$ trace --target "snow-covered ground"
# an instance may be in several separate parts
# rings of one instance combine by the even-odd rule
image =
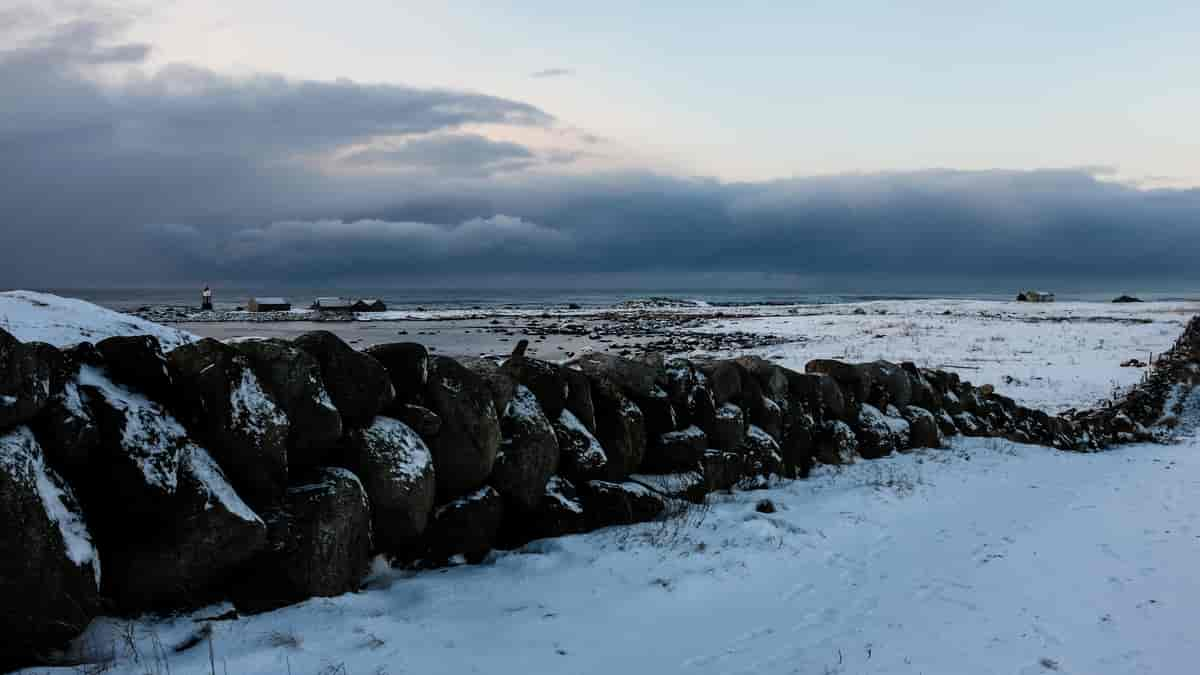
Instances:
[[[912,361],[921,366],[951,370],[975,384],[993,383],[998,391],[1029,406],[1055,412],[1068,408],[1089,406],[1142,378],[1142,369],[1119,366],[1134,357],[1144,362],[1168,349],[1191,316],[1200,312],[1200,303],[1066,303],[1032,304],[1009,302],[954,300],[915,300],[815,306],[778,311],[772,316],[724,318],[705,322],[698,330],[719,332],[742,331],[778,336],[796,341],[755,351],[785,366],[802,371],[809,359],[835,358],[856,362],[882,359],[895,362]]]
[[[309,602],[267,614],[211,624],[216,672],[245,673],[889,673],[1190,673],[1200,656],[1200,638],[1193,629],[1200,604],[1200,489],[1200,440],[1172,446],[1135,446],[1091,456],[988,440],[960,440],[953,447],[819,471],[811,480],[720,498],[701,522],[641,525],[534,543],[522,551],[497,555],[486,564],[411,574],[378,568],[366,592]],[[156,639],[170,654],[170,673],[209,673],[208,642],[177,655],[169,651],[203,625],[194,618],[219,614],[227,608],[213,607],[185,617],[135,623],[141,663],[123,657],[110,672],[139,674],[149,671]],[[128,654],[121,621],[97,621],[80,643]],[[775,502],[775,514],[756,513],[761,498]]]
[[[82,300],[29,291],[0,292],[0,327],[22,341],[41,341],[57,346],[69,346],[86,341],[94,343],[110,336],[148,334],[158,337],[165,351],[187,342],[194,341],[196,337],[182,331],[104,308]]]

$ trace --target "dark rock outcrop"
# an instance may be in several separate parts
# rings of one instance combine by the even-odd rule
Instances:
[[[491,473],[501,441],[499,417],[495,409],[492,390],[480,376],[448,357],[439,356],[431,359],[431,370],[424,399],[442,420],[441,429],[431,444],[438,481],[439,499],[449,499],[469,493],[482,486]]]
[[[262,386],[289,418],[288,465],[297,469],[311,468],[322,463],[330,450],[336,447],[342,433],[341,416],[331,398],[322,378],[320,366],[314,357],[291,342],[279,339],[257,340],[238,341],[232,346],[248,359],[252,369]]]
[[[468,562],[480,562],[498,541],[505,511],[504,499],[493,487],[486,486],[478,490],[438,507],[434,512],[425,536],[425,556],[430,563],[441,563],[461,554]]]
[[[61,385],[55,376],[61,368],[62,354],[50,345],[39,343],[23,343],[0,328],[0,431],[31,421],[50,401]]]
[[[174,382],[159,341],[151,335],[117,336],[106,338],[95,344],[95,348],[103,360],[106,370],[116,382],[123,384],[157,402],[170,407],[174,398]]]
[[[587,522],[584,510],[573,483],[559,476],[553,476],[547,483],[541,496],[532,507],[516,513],[509,513],[504,522],[500,543],[504,548],[516,548],[538,539],[563,536],[586,531]]]
[[[425,346],[417,343],[404,342],[375,345],[363,350],[384,367],[390,377],[395,393],[395,403],[414,403],[418,404],[422,402],[429,375],[429,352]]]
[[[438,415],[428,408],[413,404],[402,404],[394,408],[397,418],[412,428],[424,439],[432,439],[440,432],[442,421]]]
[[[632,400],[627,397],[615,383],[603,377],[592,379],[592,397],[596,413],[597,437],[607,457],[606,476],[612,480],[619,480],[637,471],[645,454],[646,440],[644,418],[642,412]]]
[[[567,369],[559,365],[523,356],[513,356],[506,360],[500,368],[518,383],[532,392],[547,417],[556,420],[566,407],[570,394],[570,387],[565,373]]]
[[[46,651],[60,647],[84,629],[99,609],[98,586],[100,579],[99,559],[82,513],[71,489],[46,463],[41,447],[26,426],[0,434],[0,528],[0,629],[0,671],[32,664],[35,658]]]
[[[522,509],[533,509],[544,496],[547,482],[559,469],[560,451],[555,431],[539,405],[539,401],[531,390],[524,385],[519,386],[502,419],[503,440],[489,482],[507,499]]]
[[[371,355],[355,350],[329,331],[313,331],[295,338],[294,343],[316,359],[320,367],[323,379],[335,406],[341,414],[345,425],[350,428],[366,426],[395,399],[396,392],[387,369]]]
[[[552,422],[560,449],[560,463],[559,472],[572,482],[582,482],[595,479],[601,479],[608,474],[608,458],[599,441],[570,409],[563,411],[558,420]]]
[[[698,427],[694,425],[682,430],[672,431],[660,435],[655,443],[650,444],[643,462],[642,471],[654,473],[670,473],[697,469],[708,446],[707,435]]]
[[[436,479],[432,454],[422,439],[412,428],[400,421],[380,416],[368,427],[349,431],[346,440],[346,458],[362,481],[371,502],[374,539],[377,550],[401,556],[413,556],[418,537],[424,532],[435,503]]]
[[[653,520],[665,509],[665,503],[662,496],[640,484],[628,482],[590,481],[578,487],[590,530],[613,525],[629,524]]]
[[[457,359],[460,364],[480,377],[490,390],[492,394],[494,407],[498,417],[502,417],[516,391],[517,381],[510,372],[502,368],[500,363],[490,358],[474,357],[462,357]]]
[[[210,448],[239,491],[251,504],[261,507],[276,502],[282,495],[288,479],[288,459],[287,444],[290,431],[289,418],[266,392],[252,369],[249,359],[234,348],[212,339],[205,339],[172,350],[168,357],[172,374],[190,394],[188,401],[179,403],[186,427],[194,431],[203,446]]]

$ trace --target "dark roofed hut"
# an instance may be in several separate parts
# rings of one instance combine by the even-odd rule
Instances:
[[[247,304],[248,311],[253,312],[279,312],[291,310],[291,305],[289,301],[280,297],[251,297]]]

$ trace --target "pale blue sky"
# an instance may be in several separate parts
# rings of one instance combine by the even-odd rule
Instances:
[[[519,3],[453,2],[215,0],[177,3],[154,10],[133,32],[156,45],[156,62],[185,61],[222,69],[281,72],[298,78],[336,78],[470,89],[533,103],[568,125],[611,139],[630,156],[671,171],[737,180],[848,172],[944,167],[971,169],[1112,166],[1123,180],[1179,185],[1200,183],[1200,2],[1007,2],[986,5],[944,1],[913,3],[796,2],[684,3],[526,1]],[[572,70],[569,76],[534,78],[530,73],[557,68]]]

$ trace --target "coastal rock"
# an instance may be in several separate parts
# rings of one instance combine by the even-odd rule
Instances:
[[[944,439],[942,431],[937,420],[932,413],[921,407],[910,405],[900,410],[902,417],[908,422],[910,429],[910,443],[913,448],[939,448],[944,446]]]
[[[592,400],[590,383],[587,376],[581,371],[570,368],[562,368],[562,373],[568,384],[568,395],[566,407],[590,432],[595,433],[596,427],[594,404]]]
[[[807,362],[805,369],[807,373],[816,373],[828,375],[836,381],[846,401],[847,412],[858,403],[866,402],[870,396],[871,388],[870,370],[832,359],[819,359]]]
[[[628,396],[639,398],[652,397],[659,380],[659,370],[650,364],[600,352],[591,352],[566,364],[585,373],[593,383],[599,379],[607,380],[615,385]]]
[[[732,403],[725,403],[716,410],[713,425],[708,431],[709,447],[720,450],[733,450],[741,444],[746,432],[746,421],[742,409]]]
[[[707,492],[730,490],[743,480],[746,474],[746,461],[744,456],[736,452],[715,450],[710,449],[705,451],[701,461],[703,478]]]
[[[169,524],[156,531],[143,532],[128,545],[113,548],[106,558],[105,592],[126,612],[200,606],[219,599],[226,584],[241,567],[266,548],[266,527],[261,518],[242,501],[212,457],[204,450],[193,445],[183,451],[179,471],[179,485]]]
[[[494,407],[498,416],[502,416],[516,392],[517,380],[496,361],[488,358],[462,357],[457,359],[462,365],[479,376],[486,383],[492,394]]]
[[[235,341],[234,348],[248,359],[252,369],[262,386],[289,418],[288,450],[288,466],[299,469],[315,467],[323,462],[330,449],[335,448],[342,434],[342,419],[325,386],[319,364],[313,356],[286,340],[275,339]]]
[[[647,437],[651,439],[656,439],[663,434],[674,431],[678,428],[677,417],[673,406],[667,394],[662,388],[655,386],[651,396],[633,399],[643,415]]]
[[[778,443],[768,434],[758,426],[750,425],[738,450],[742,454],[746,457],[747,465],[747,471],[752,475],[764,477],[781,474],[783,469],[783,461]]]
[[[425,396],[426,401],[442,420],[441,430],[431,443],[438,482],[439,499],[449,499],[469,493],[482,486],[492,471],[501,440],[501,431],[492,391],[482,378],[449,357],[437,356],[430,360],[431,368]]]
[[[553,424],[560,450],[560,473],[572,482],[579,482],[602,478],[608,474],[607,465],[607,456],[601,444],[582,422],[569,409],[563,411],[559,418]]]
[[[860,406],[859,416],[855,428],[855,434],[859,441],[858,453],[866,459],[875,459],[909,447],[910,433],[908,423],[897,415],[886,415],[874,406],[865,403]]]
[[[34,427],[38,437],[44,441],[44,450],[51,464],[56,467],[70,480],[86,479],[90,463],[101,442],[100,427],[90,408],[84,403],[76,375],[72,375],[64,384],[61,391],[55,395],[34,421]]]
[[[783,461],[783,476],[790,478],[804,478],[808,476],[813,465],[816,448],[816,423],[812,416],[797,405],[785,413],[780,451]]]
[[[823,373],[788,373],[789,396],[792,401],[798,403],[819,421],[828,420],[845,420],[847,416],[847,406],[841,388],[831,376]]]
[[[33,658],[43,651],[60,647],[84,629],[99,610],[98,586],[101,580],[100,561],[85,520],[71,489],[46,463],[41,447],[26,426],[0,434],[0,524],[0,594],[4,595],[0,607],[0,671],[32,664]]]
[[[600,377],[592,380],[592,397],[596,412],[597,437],[607,457],[606,476],[612,480],[619,480],[637,471],[645,454],[646,442],[644,419],[642,412],[635,403],[623,394],[621,389],[612,381]]]
[[[355,350],[329,331],[312,331],[295,338],[294,343],[316,359],[320,367],[323,379],[335,406],[341,414],[345,426],[350,428],[366,426],[394,400],[396,394],[388,371],[372,356]]]
[[[252,504],[260,507],[276,502],[282,495],[288,479],[288,457],[287,446],[290,430],[289,418],[266,392],[251,368],[249,359],[233,347],[212,339],[204,339],[172,350],[168,358],[174,378],[192,395],[180,406],[187,426],[194,431],[203,445],[210,448],[239,491]]]
[[[567,406],[570,389],[563,367],[544,361],[522,356],[513,356],[506,360],[500,368],[518,383],[532,392],[547,417],[555,420]]]
[[[868,395],[865,401],[882,410],[890,406],[901,408],[909,404],[912,399],[911,381],[909,375],[901,366],[885,361],[880,360],[869,363],[860,364],[856,367],[863,372],[861,380],[869,383]]]
[[[376,345],[369,347],[364,351],[382,365],[387,372],[395,392],[395,402],[400,403],[414,403],[418,404],[422,402],[429,375],[429,353],[426,347],[418,343],[402,342]]]
[[[240,576],[234,590],[234,600],[239,609],[254,612],[272,609],[313,597],[330,597],[356,590],[369,567],[372,535],[370,505],[363,485],[351,471],[340,468],[320,468],[311,473],[304,481],[288,488],[281,508],[264,514],[268,529],[269,552],[254,560]]]
[[[739,399],[742,392],[742,368],[734,361],[714,361],[706,363],[699,364],[698,367],[704,376],[714,402],[717,407]]]
[[[439,433],[442,423],[441,417],[426,407],[413,404],[402,404],[395,409],[398,419],[412,428],[424,439],[432,439]]]
[[[858,456],[858,440],[854,432],[849,425],[839,420],[829,420],[820,426],[816,438],[816,459],[824,464],[834,465],[853,464]]]
[[[590,529],[596,529],[613,525],[623,525],[649,521],[657,517],[665,509],[665,503],[662,497],[644,486],[636,483],[628,482],[590,481],[578,487]]]
[[[699,465],[708,446],[707,435],[698,427],[693,425],[681,430],[668,432],[660,435],[655,443],[650,445],[643,462],[642,470],[651,473],[669,473],[696,470]]]
[[[380,416],[369,427],[353,430],[347,434],[347,454],[371,501],[374,539],[377,550],[395,554],[412,554],[415,541],[424,532],[435,503],[436,479],[432,454],[422,439],[412,428],[400,421]]]
[[[61,366],[62,357],[60,352],[49,345],[38,343],[23,343],[4,330],[0,328],[0,431],[31,421],[50,401],[56,392],[55,374]]]
[[[435,510],[425,537],[425,555],[430,562],[441,563],[461,554],[468,562],[480,562],[492,549],[498,540],[505,511],[504,500],[498,491],[488,485],[474,492],[443,505]]]
[[[514,517],[505,518],[500,542],[506,548],[517,548],[527,543],[538,539],[564,536],[586,531],[587,525],[584,509],[573,483],[559,476],[552,476],[546,484],[542,494],[532,508],[522,511]]]
[[[113,336],[96,343],[95,348],[103,360],[106,370],[113,380],[145,395],[151,400],[170,407],[174,398],[174,382],[159,341],[152,335]]]
[[[736,363],[757,382],[764,396],[773,401],[783,401],[788,397],[790,389],[789,380],[789,373],[786,369],[759,356],[742,356],[735,359]]]
[[[518,385],[516,394],[509,404],[502,421],[503,440],[489,481],[503,496],[523,509],[533,509],[544,496],[547,482],[558,470],[560,451],[555,431],[543,412],[533,392],[524,385]]]

